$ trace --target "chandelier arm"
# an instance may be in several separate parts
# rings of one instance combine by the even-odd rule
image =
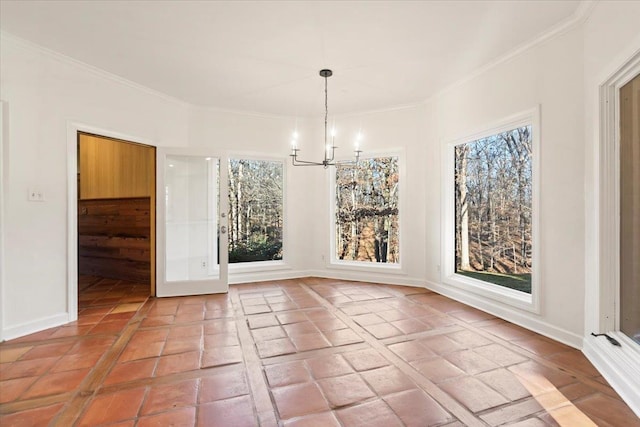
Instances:
[[[327,162],[319,162],[302,160],[298,159],[293,156],[289,156],[292,157],[292,164],[295,166],[324,166],[349,165],[357,165],[359,162],[359,160],[338,160],[332,161],[328,160]]]
[[[326,160],[329,162],[330,162],[334,161],[335,157],[335,148],[338,148],[332,145],[331,146],[331,157]]]
[[[292,159],[292,164],[295,166],[321,166],[325,164],[322,162],[318,162],[302,160],[298,159],[297,156],[291,155],[290,156]]]

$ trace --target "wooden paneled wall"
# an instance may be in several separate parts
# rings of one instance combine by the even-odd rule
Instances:
[[[82,200],[78,202],[78,231],[79,273],[83,274],[114,278],[143,283],[150,283],[151,277],[151,254],[150,239],[151,235],[150,216],[150,198],[129,198]]]
[[[151,197],[155,192],[155,148],[87,134],[80,134],[79,150],[80,180],[79,200],[110,198],[145,197]]]
[[[155,147],[138,144],[79,132],[78,141],[78,207],[79,273],[150,283],[151,295],[155,294]]]

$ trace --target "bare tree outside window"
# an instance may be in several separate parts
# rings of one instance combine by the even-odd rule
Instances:
[[[380,157],[360,160],[357,165],[337,165],[335,187],[336,201],[335,257],[339,260],[398,264],[400,260],[398,208],[399,196],[399,169],[397,157]]]
[[[455,146],[455,273],[531,294],[532,250],[532,143],[531,126],[524,126]]]
[[[241,159],[229,159],[229,171],[229,263],[282,260],[283,195],[283,163],[276,161]]]

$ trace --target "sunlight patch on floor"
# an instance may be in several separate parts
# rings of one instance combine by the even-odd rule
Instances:
[[[588,427],[592,426],[597,427],[597,425],[570,401],[544,376],[521,369],[517,366],[509,368],[516,376],[523,385],[546,411],[561,426],[565,426],[569,427],[580,426]]]

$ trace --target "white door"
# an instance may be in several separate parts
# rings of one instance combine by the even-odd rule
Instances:
[[[158,149],[157,162],[157,284],[156,293],[158,297],[223,293],[228,291],[228,238],[227,234],[228,190],[227,177],[228,169],[226,156],[206,150],[186,149],[165,149]]]

